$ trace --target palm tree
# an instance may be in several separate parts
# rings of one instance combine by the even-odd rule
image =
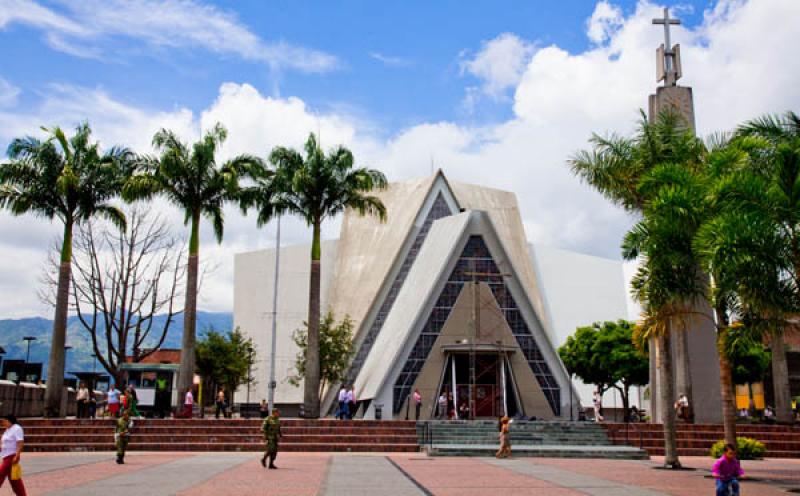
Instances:
[[[376,215],[383,221],[386,217],[386,209],[379,198],[369,194],[372,190],[385,188],[387,182],[385,176],[379,171],[366,168],[354,168],[354,155],[346,148],[339,146],[326,155],[318,143],[317,138],[312,132],[305,144],[305,158],[296,150],[278,146],[272,150],[269,159],[273,166],[271,181],[262,181],[263,191],[260,201],[254,203],[258,210],[258,222],[263,223],[275,216],[287,213],[301,216],[312,229],[311,261],[309,287],[308,336],[304,390],[304,410],[307,417],[315,418],[320,416],[320,368],[319,347],[321,228],[323,221],[351,208],[361,215]],[[270,174],[261,173],[262,179]]]
[[[800,298],[800,156],[800,117],[789,111],[784,117],[766,116],[747,122],[738,128],[734,141],[739,147],[747,149],[750,160],[720,176],[714,193],[718,214],[709,228],[715,230],[715,239],[708,235],[705,245],[708,252],[715,255],[731,270],[739,268],[736,279],[743,310],[756,323],[751,327],[764,330],[771,343],[773,378],[776,414],[779,421],[790,422],[792,418],[787,365],[783,333],[789,315],[797,311]]]
[[[50,219],[57,218],[63,225],[63,233],[53,329],[45,397],[45,416],[56,416],[60,415],[64,377],[66,328],[71,271],[73,230],[75,226],[96,216],[103,217],[124,230],[125,217],[121,210],[109,203],[117,195],[125,173],[129,170],[133,155],[128,149],[115,147],[101,153],[98,143],[91,141],[91,130],[87,122],[76,126],[75,134],[69,139],[60,127],[42,128],[49,135],[45,141],[32,137],[19,138],[12,141],[7,152],[10,162],[0,165],[0,207],[8,208],[13,215],[33,214]]]
[[[748,295],[748,288],[770,272],[762,265],[758,267],[752,262],[757,253],[768,253],[772,251],[764,242],[774,237],[769,227],[756,219],[734,213],[727,204],[718,198],[719,187],[724,184],[732,173],[751,167],[751,151],[756,142],[748,138],[733,140],[728,135],[720,134],[709,140],[706,175],[709,181],[708,205],[709,211],[708,216],[695,237],[694,246],[712,280],[710,296],[717,322],[717,351],[719,355],[720,379],[720,390],[722,398],[722,415],[726,443],[736,444],[736,411],[732,364],[729,357],[732,347],[731,329],[734,324],[732,317],[742,317],[742,295]]]
[[[691,247],[691,241],[702,217],[702,206],[697,203],[697,193],[703,188],[696,180],[697,173],[702,170],[705,148],[677,113],[668,111],[660,114],[652,124],[643,115],[635,138],[593,136],[590,142],[594,145],[592,151],[579,151],[569,162],[573,173],[594,187],[614,203],[641,216],[642,220],[627,234],[623,244],[623,255],[627,258],[642,257],[642,265],[634,287],[645,311],[645,326],[657,349],[657,363],[661,380],[659,398],[656,402],[664,424],[666,466],[681,466],[677,456],[674,409],[674,378],[672,373],[671,340],[674,334],[679,340],[679,362],[685,370],[685,322],[703,292],[703,275]],[[684,392],[691,397],[689,375],[684,371],[687,388]],[[682,266],[680,273],[674,269]]]
[[[613,203],[640,216],[648,200],[647,195],[639,189],[639,184],[645,176],[657,166],[668,163],[681,164],[690,170],[699,171],[702,167],[705,148],[701,140],[697,139],[683,117],[672,109],[667,109],[650,122],[642,111],[638,132],[633,139],[614,135],[604,137],[594,134],[590,140],[593,145],[592,151],[580,151],[568,162],[573,173],[594,187]],[[692,385],[688,356],[688,337],[683,327],[677,327],[674,331],[677,370],[676,374],[684,392],[693,402]]]
[[[201,218],[205,217],[211,221],[217,241],[222,242],[224,225],[223,210],[224,203],[237,199],[239,178],[250,170],[261,166],[261,159],[247,155],[240,155],[224,163],[220,168],[217,164],[216,153],[227,137],[227,130],[218,122],[213,128],[205,133],[201,140],[189,147],[170,130],[162,129],[154,135],[152,143],[160,155],[156,157],[141,157],[137,165],[137,171],[126,183],[123,189],[123,197],[127,200],[149,199],[158,195],[165,197],[171,203],[183,210],[185,223],[191,225],[184,316],[184,326],[182,339],[181,362],[178,380],[178,390],[183,391],[192,385],[195,368],[195,343],[199,256],[199,230]]]
[[[642,305],[646,315],[643,326],[655,340],[660,382],[658,403],[660,407],[665,434],[665,466],[680,467],[675,440],[675,413],[672,407],[675,396],[672,374],[671,341],[676,329],[685,330],[687,318],[695,312],[696,302],[704,297],[707,286],[700,275],[699,261],[692,247],[692,242],[707,210],[703,202],[705,184],[697,174],[683,165],[670,163],[655,167],[642,178],[638,190],[648,198],[643,210],[643,217],[626,235],[623,242],[623,257],[629,260],[641,259],[641,266],[632,281],[633,294]]]

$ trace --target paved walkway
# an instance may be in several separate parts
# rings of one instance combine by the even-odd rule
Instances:
[[[31,495],[87,496],[116,494],[201,496],[208,495],[259,495],[336,496],[385,495],[389,496],[554,495],[630,496],[691,495],[714,495],[713,482],[707,475],[713,460],[706,458],[683,458],[684,464],[697,470],[689,471],[656,470],[659,460],[650,461],[522,458],[499,460],[491,458],[430,458],[420,454],[363,455],[357,454],[281,454],[277,459],[278,470],[265,470],[260,465],[257,453],[137,453],[129,453],[125,465],[116,465],[112,453],[26,454],[23,459],[24,479]],[[771,460],[743,463],[745,471],[756,480],[744,481],[743,496],[787,495],[786,489],[800,489],[800,460]],[[0,496],[12,493],[5,484],[0,490]]]

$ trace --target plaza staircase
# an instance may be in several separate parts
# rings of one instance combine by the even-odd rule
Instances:
[[[418,452],[419,448],[415,423],[402,421],[354,421],[281,419],[281,451],[310,452]],[[264,445],[260,419],[143,419],[135,421],[128,450],[143,451],[263,451]],[[61,451],[114,451],[113,433],[115,424],[113,420],[63,419],[25,419],[21,422],[25,430],[25,450],[42,452]]]
[[[593,423],[583,422],[549,421],[515,421],[511,423],[510,431],[513,456],[576,458],[637,459],[646,459],[648,456],[646,452],[635,447],[613,445],[603,427]],[[497,420],[476,420],[474,421],[432,421],[419,423],[420,445],[430,456],[492,456],[497,450],[499,445]]]
[[[795,427],[780,425],[752,424],[737,424],[737,436],[753,438],[765,444],[767,458],[800,458],[800,427]],[[617,423],[601,423],[613,443],[617,445],[628,445],[642,448],[652,456],[664,454],[663,424],[637,423],[631,424]],[[725,436],[722,424],[691,424],[677,423],[677,443],[679,456],[708,456],[711,446]]]

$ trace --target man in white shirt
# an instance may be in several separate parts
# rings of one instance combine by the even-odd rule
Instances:
[[[343,385],[340,390],[338,397],[338,404],[339,406],[336,417],[341,420],[345,419],[345,414],[347,406],[347,400],[348,392],[345,386]]]
[[[438,419],[447,419],[447,396],[443,391],[438,400]]]
[[[112,417],[117,417],[119,413],[120,409],[120,401],[121,391],[117,389],[115,385],[111,385],[107,393],[107,405],[108,411]]]

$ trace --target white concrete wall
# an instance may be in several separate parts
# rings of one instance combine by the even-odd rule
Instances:
[[[234,327],[238,327],[248,336],[253,338],[257,352],[255,374],[257,382],[250,390],[250,402],[257,402],[266,398],[269,379],[269,362],[271,342],[272,310],[275,258],[275,249],[267,249],[258,251],[236,254],[234,260]],[[294,366],[298,350],[292,339],[293,330],[300,328],[307,318],[310,265],[310,245],[282,246],[280,253],[277,329],[276,364],[276,403],[301,403],[303,396],[302,382],[298,388],[289,384],[287,378],[295,373]],[[332,279],[337,250],[337,241],[323,241],[322,245],[321,272],[321,312],[325,312],[328,308],[330,283]],[[248,388],[244,387],[237,390],[236,401],[243,402],[246,398]],[[337,321],[343,317],[336,315]]]
[[[540,245],[531,246],[531,254],[551,324],[551,328],[555,335],[555,348],[561,346],[575,331],[577,327],[586,326],[598,321],[615,321],[619,319],[631,319],[627,294],[627,283],[622,262]],[[582,405],[591,407],[593,387],[575,378],[574,382]],[[622,406],[622,401],[616,391],[604,394],[603,402],[606,407]],[[639,388],[632,388],[631,395],[632,404],[639,406]]]

